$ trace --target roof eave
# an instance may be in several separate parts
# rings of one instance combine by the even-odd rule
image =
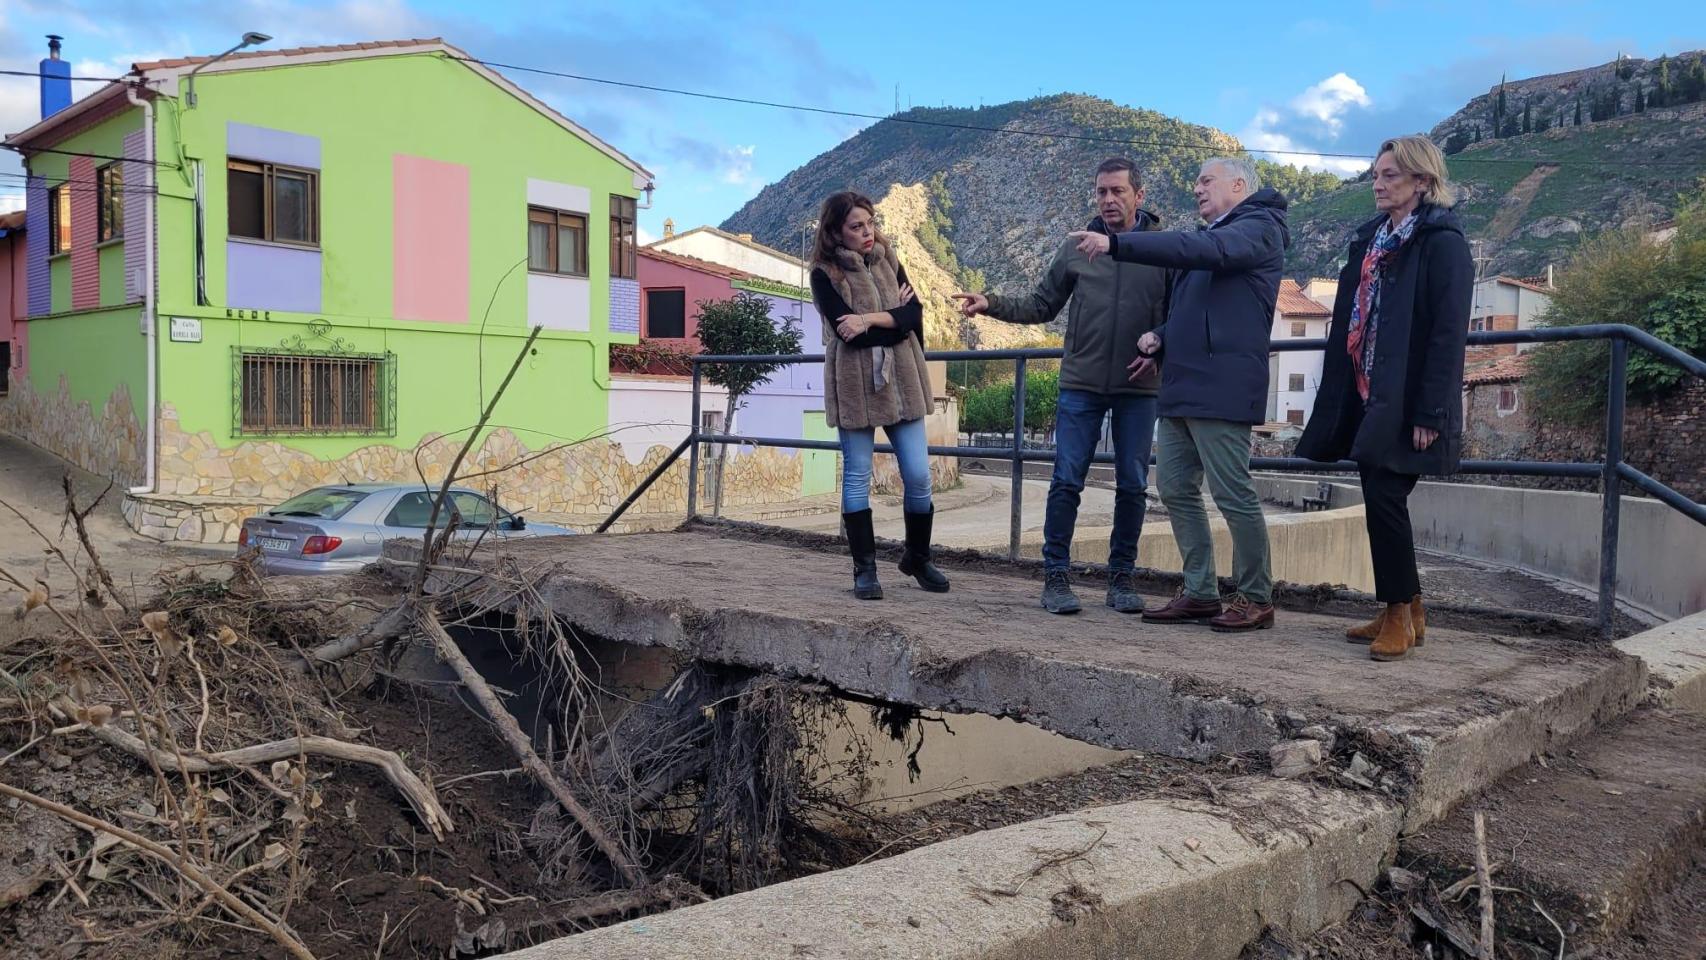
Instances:
[[[654,175],[632,158],[557,111],[521,87],[453,45],[440,41],[412,45],[271,56],[260,55],[222,61],[201,67],[200,75],[350,60],[434,53],[442,53],[462,64],[628,169],[634,176],[634,189],[642,190],[653,183]],[[178,79],[196,68],[194,64],[146,71],[144,75],[150,83],[159,82],[161,90],[175,90]]]
[[[125,81],[114,81],[95,93],[73,103],[20,132],[9,134],[3,142],[5,147],[28,150],[32,143],[43,139],[57,128],[98,108],[119,97],[123,97],[132,84]],[[49,141],[45,146],[58,141]]]

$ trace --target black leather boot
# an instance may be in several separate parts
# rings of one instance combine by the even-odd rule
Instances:
[[[876,552],[871,509],[842,514],[850,550],[854,563],[854,596],[862,600],[882,600],[883,592],[877,576]]]
[[[949,579],[935,567],[931,560],[931,539],[933,520],[933,511],[922,513],[905,512],[905,551],[899,565],[900,572],[915,578],[922,589],[931,592],[947,592],[950,587]]]

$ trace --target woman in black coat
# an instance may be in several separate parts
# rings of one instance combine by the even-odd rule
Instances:
[[[1359,227],[1340,278],[1320,388],[1297,453],[1327,463],[1348,458],[1359,465],[1378,601],[1387,605],[1372,622],[1346,631],[1352,642],[1367,642],[1374,660],[1400,660],[1423,641],[1425,626],[1407,499],[1422,474],[1454,474],[1460,466],[1464,353],[1474,281],[1471,255],[1459,221],[1450,209],[1454,201],[1442,152],[1425,136],[1406,136],[1383,143],[1374,166],[1373,188],[1379,217]]]

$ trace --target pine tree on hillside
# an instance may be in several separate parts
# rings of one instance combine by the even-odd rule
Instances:
[[[1543,115],[1535,121],[1534,130],[1535,133],[1543,133],[1551,127],[1552,123],[1551,117]]]
[[[1685,97],[1685,102],[1694,103],[1706,98],[1706,53],[1695,57],[1685,76],[1683,85]]]
[[[1634,105],[1634,112],[1638,114],[1644,112],[1645,108],[1645,103],[1644,88],[1640,83],[1636,83],[1636,95]]]
[[[1493,121],[1493,134],[1496,138],[1504,135],[1506,110],[1505,78],[1501,75],[1501,82],[1498,89],[1494,110]]]
[[[1574,118],[1574,126],[1579,127],[1582,125],[1582,106],[1579,94],[1575,102]]]
[[[1532,122],[1530,104],[1525,100],[1521,123],[1521,133],[1526,134],[1532,132]]]
[[[1656,73],[1654,93],[1650,103],[1655,106],[1665,106],[1671,102],[1672,90],[1672,83],[1669,60],[1668,56],[1661,56]]]

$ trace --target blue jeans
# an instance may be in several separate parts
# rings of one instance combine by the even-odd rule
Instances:
[[[1115,459],[1116,496],[1108,562],[1111,571],[1133,571],[1146,504],[1147,470],[1156,415],[1156,397],[1150,396],[1099,393],[1070,389],[1060,390],[1057,409],[1055,466],[1048,495],[1044,526],[1044,568],[1048,571],[1065,571],[1069,566],[1071,545],[1082,492],[1106,414],[1111,410]]]
[[[890,444],[894,447],[904,490],[904,510],[909,513],[928,513],[932,511],[931,474],[927,451],[928,443],[925,421],[920,418],[883,427]],[[842,509],[846,514],[868,509],[876,428],[852,429],[840,428],[839,435],[843,456]]]

